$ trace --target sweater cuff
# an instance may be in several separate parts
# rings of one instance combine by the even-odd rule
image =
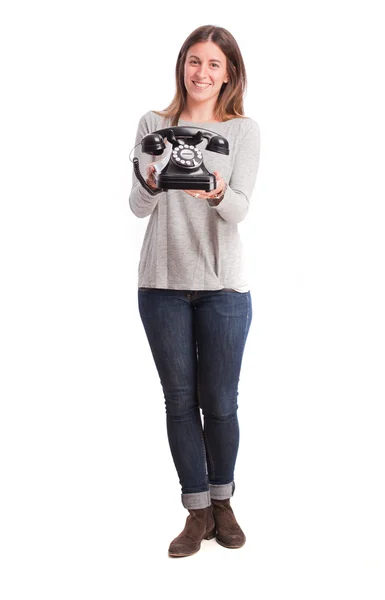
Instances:
[[[219,198],[207,198],[207,200],[210,206],[213,207],[217,207],[223,200],[226,194],[226,192],[228,188],[228,184],[226,183],[224,188],[223,189]]]

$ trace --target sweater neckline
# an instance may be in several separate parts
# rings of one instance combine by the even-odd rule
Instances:
[[[190,121],[188,121],[184,119],[178,119],[178,124],[182,123],[185,124],[190,124],[191,126],[198,125],[203,127],[204,126],[215,126],[230,122],[231,121],[235,119],[231,119],[227,121],[217,122],[219,121],[210,122]]]

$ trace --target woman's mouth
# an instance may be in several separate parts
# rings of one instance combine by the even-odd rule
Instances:
[[[205,83],[201,82],[193,81],[194,86],[198,89],[203,90],[208,88],[211,84],[209,83]]]

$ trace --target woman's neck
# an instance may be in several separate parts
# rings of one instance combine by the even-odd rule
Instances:
[[[180,119],[193,122],[197,122],[201,123],[208,122],[218,122],[219,120],[214,114],[211,106],[198,106],[186,106],[180,115]]]

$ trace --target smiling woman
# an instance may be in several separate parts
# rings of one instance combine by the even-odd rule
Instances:
[[[174,126],[207,129],[228,142],[229,153],[207,152],[208,147],[182,146],[180,159],[192,160],[195,151],[205,155],[205,165],[215,176],[217,187],[209,192],[177,189],[155,191],[154,158],[136,149],[136,157],[143,173],[147,169],[147,183],[153,190],[144,188],[133,173],[133,185],[129,200],[132,211],[138,217],[150,217],[141,252],[138,277],[138,301],[140,314],[162,385],[166,408],[168,442],[181,485],[182,503],[189,512],[184,530],[169,544],[169,555],[173,557],[189,556],[199,550],[202,540],[216,537],[218,543],[228,548],[240,548],[245,542],[245,536],[234,515],[230,502],[235,489],[234,473],[239,441],[237,410],[238,385],[243,354],[252,316],[251,294],[243,266],[242,247],[237,224],[247,216],[259,165],[260,136],[258,122],[244,116],[243,95],[246,84],[245,67],[236,41],[226,29],[209,25],[195,29],[181,47],[176,65],[176,93],[170,105],[164,111],[148,111],[140,120],[135,143],[139,146],[143,136]],[[156,498],[155,490],[149,491]]]
[[[198,28],[190,34],[182,46],[176,64],[176,93],[170,105],[163,111],[154,111],[160,115],[171,118],[171,125],[177,125],[180,118],[201,123],[208,122],[223,122],[233,118],[244,116],[243,99],[247,83],[246,72],[243,59],[238,44],[230,32],[223,28],[212,26],[204,26]],[[208,94],[200,95],[191,93],[199,90],[209,90]]]
[[[226,56],[216,44],[210,41],[205,42],[200,42],[190,47],[188,55],[186,58],[184,69],[184,84],[189,97],[188,100],[189,108],[181,113],[180,117],[188,120],[193,112],[200,113],[198,120],[203,121],[215,111],[215,105],[223,85],[228,83],[227,64]]]

